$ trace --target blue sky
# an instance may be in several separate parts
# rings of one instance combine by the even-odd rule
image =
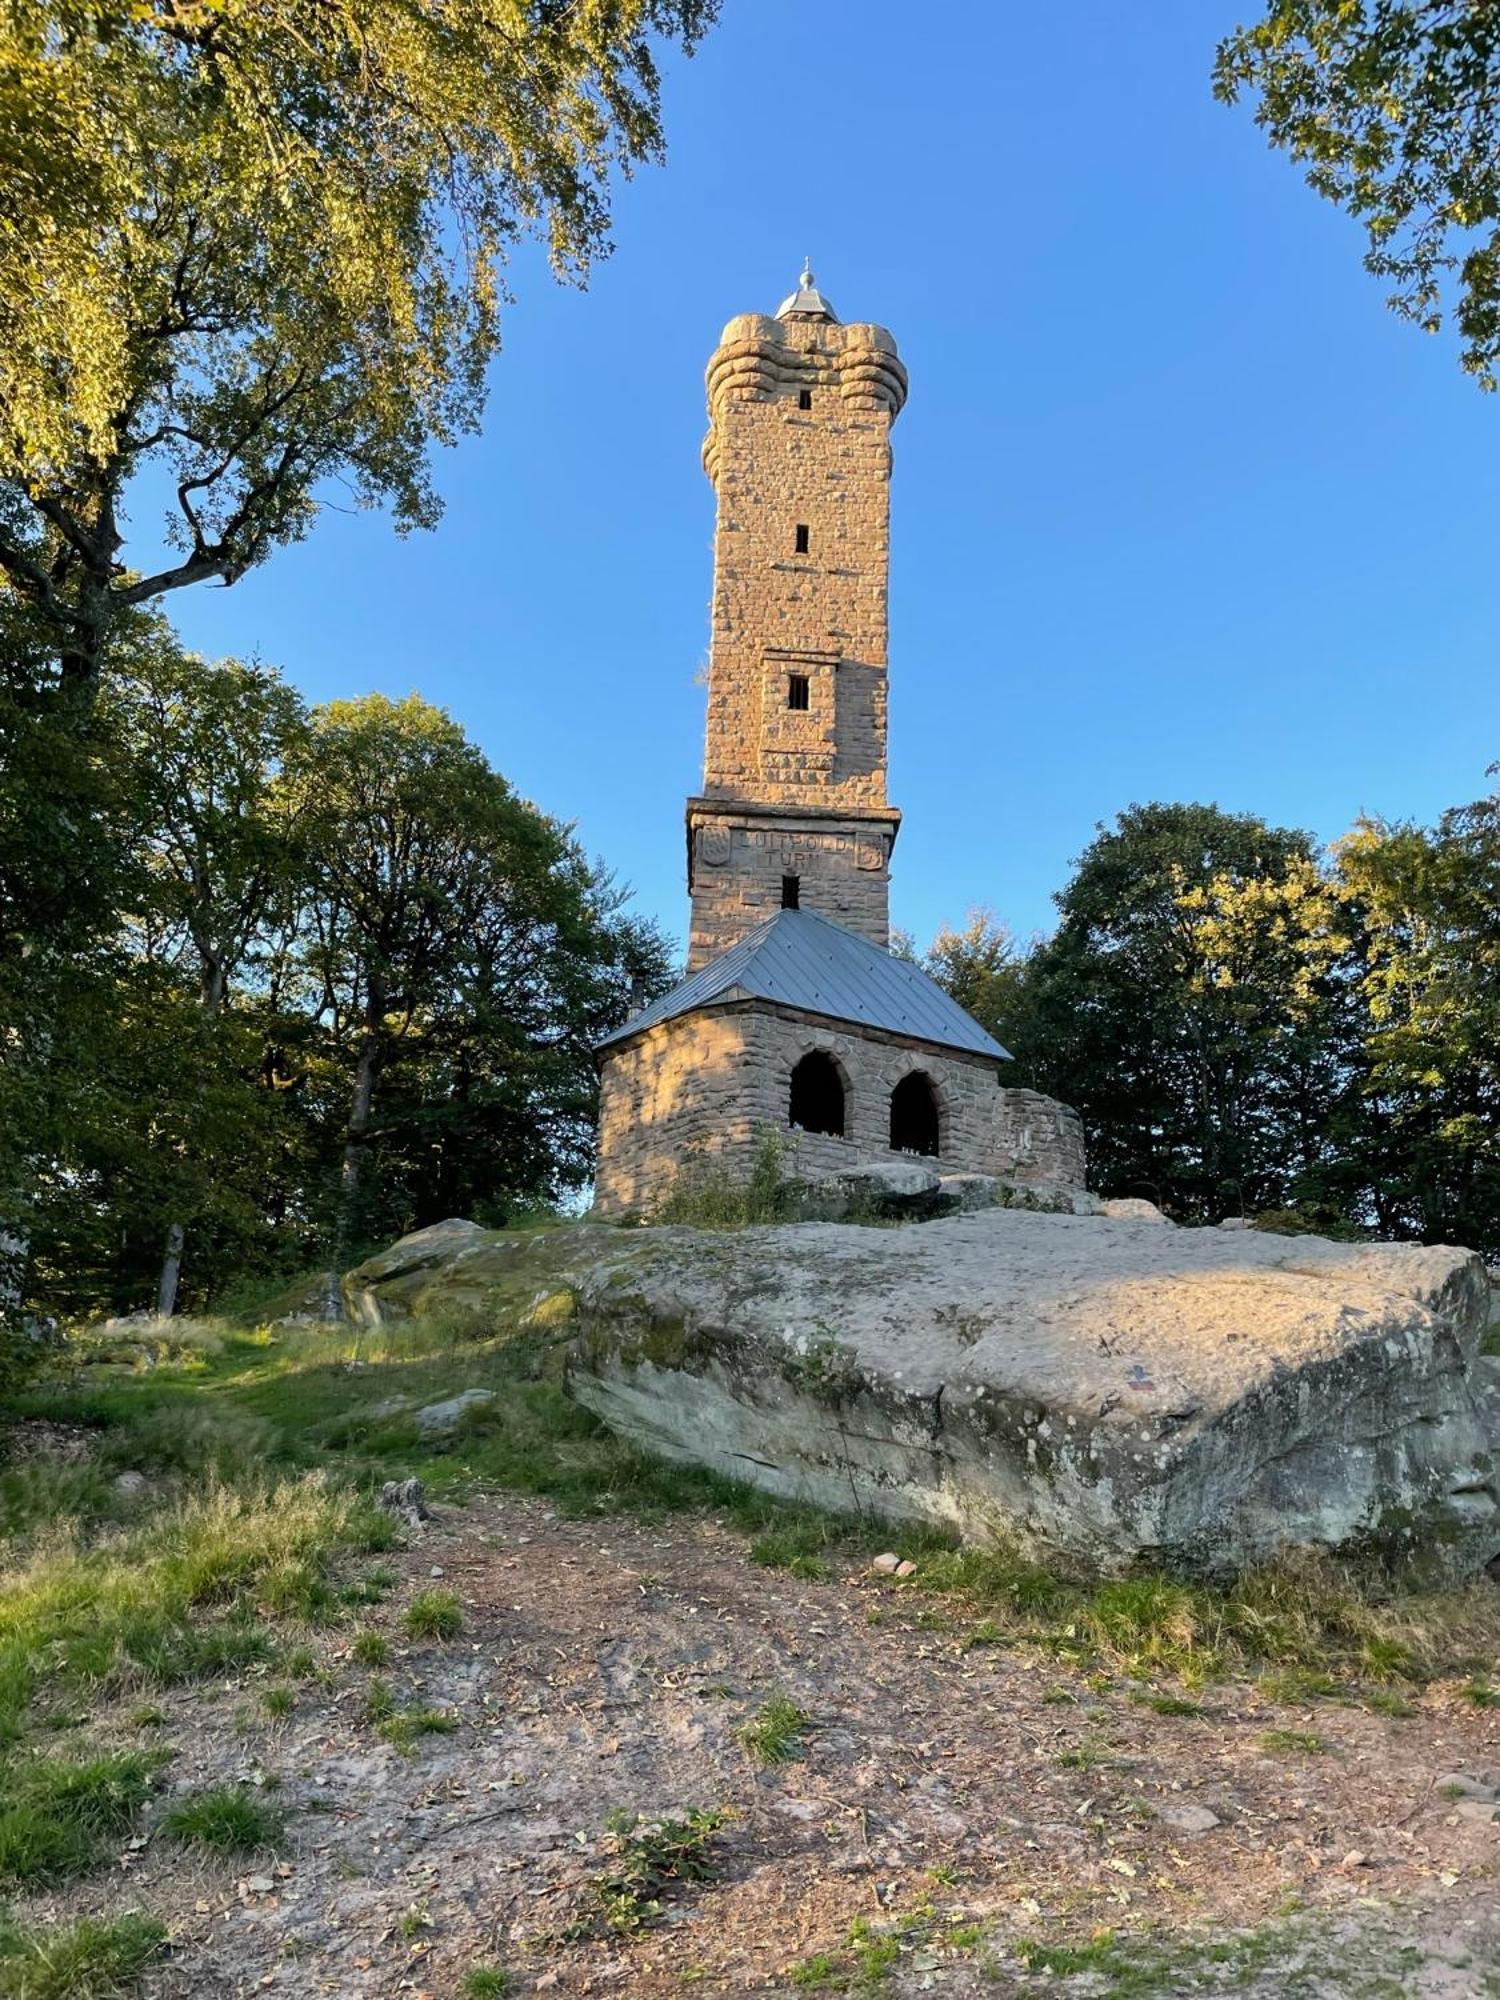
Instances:
[[[447,512],[437,532],[400,541],[379,515],[326,512],[309,539],[234,586],[178,593],[168,607],[192,646],[276,661],[311,699],[412,688],[450,709],[524,794],[566,819],[679,937],[685,928],[681,802],[699,781],[713,496],[699,466],[705,361],[733,313],[775,309],[807,252],[840,315],[890,326],[911,371],[911,398],[895,430],[891,794],[907,815],[893,873],[893,918],[920,937],[985,902],[1022,934],[1051,927],[1051,899],[1096,826],[1133,801],[1205,798],[1336,838],[1359,812],[1423,819],[1486,790],[1485,765],[1498,756],[1500,409],[1458,371],[1451,340],[1426,338],[1392,317],[1360,265],[1361,235],[1208,88],[1214,43],[1253,0],[1084,0],[1045,10],[974,0],[931,10],[878,0],[842,14],[789,0],[726,0],[721,27],[667,78],[668,161],[619,191],[614,252],[583,295],[553,285],[538,254],[520,258],[482,433],[438,463]]]

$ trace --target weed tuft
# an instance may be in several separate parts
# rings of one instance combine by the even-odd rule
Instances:
[[[805,1754],[802,1738],[810,1720],[806,1712],[782,1693],[775,1693],[764,1702],[753,1717],[739,1729],[739,1739],[753,1760],[764,1766],[773,1767],[801,1759]]]
[[[1262,1749],[1273,1755],[1313,1755],[1326,1753],[1330,1747],[1326,1740],[1316,1733],[1288,1728],[1275,1728],[1262,1734],[1259,1740]]]
[[[599,1936],[604,1930],[630,1936],[650,1926],[661,1913],[661,1896],[684,1885],[713,1881],[719,1870],[710,1844],[729,1816],[722,1810],[691,1809],[683,1818],[644,1819],[631,1813],[614,1813],[606,1823],[606,1839],[611,1853],[606,1866],[589,1879],[582,1913],[570,1932],[575,1937]]]
[[[511,1976],[505,1969],[494,1965],[472,1967],[464,1978],[462,1991],[467,2000],[503,2000],[512,1990]]]
[[[162,1830],[179,1844],[199,1846],[222,1854],[259,1852],[276,1847],[285,1828],[281,1814],[243,1786],[224,1785],[194,1793],[172,1806],[162,1819]]]
[[[427,1639],[447,1641],[458,1635],[463,1623],[459,1600],[453,1592],[429,1590],[417,1594],[408,1606],[403,1621],[404,1628],[408,1636],[418,1640]]]
[[[102,1858],[110,1839],[130,1829],[150,1793],[153,1776],[168,1759],[166,1752],[132,1751],[78,1760],[21,1754],[9,1760],[2,1773],[5,1804],[0,1809],[0,1883],[21,1887],[55,1883],[88,1871]]]
[[[85,1918],[68,1925],[40,1924],[32,1927],[0,1919],[0,1991],[11,2000],[125,2000],[167,1940],[164,1925],[141,1914],[129,1914],[110,1920]]]

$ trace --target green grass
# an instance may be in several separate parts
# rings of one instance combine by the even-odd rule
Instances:
[[[390,1657],[390,1645],[384,1635],[372,1629],[362,1628],[353,1635],[350,1651],[352,1660],[357,1664],[374,1667],[388,1664]]]
[[[1331,1746],[1317,1733],[1286,1728],[1275,1728],[1262,1734],[1259,1740],[1261,1748],[1273,1755],[1315,1755],[1327,1753]]]
[[[1170,1717],[1202,1717],[1206,1711],[1200,1703],[1179,1696],[1145,1691],[1133,1691],[1128,1698],[1135,1704],[1147,1708],[1158,1715]]]
[[[110,1920],[86,1918],[70,1924],[17,1925],[0,1919],[0,1995],[5,2000],[124,2000],[136,1991],[141,1976],[158,1955],[166,1939],[166,1927],[146,1915],[130,1914]]]
[[[754,1761],[764,1766],[773,1767],[801,1759],[805,1754],[802,1738],[811,1718],[785,1694],[777,1693],[768,1698],[738,1732],[740,1741]]]
[[[792,1967],[790,1974],[791,1984],[798,1989],[809,1990],[823,1989],[844,1983],[843,1969],[839,1961],[829,1953],[818,1953],[800,1961]]]
[[[134,1751],[76,1759],[31,1755],[23,1751],[8,1759],[0,1771],[0,1887],[29,1888],[55,1883],[86,1872],[109,1856],[110,1843],[129,1831],[150,1794],[154,1774],[168,1760],[165,1752]]]
[[[572,1328],[570,1294],[549,1284],[545,1261],[483,1305],[371,1330],[183,1322],[148,1351],[129,1334],[80,1342],[71,1370],[12,1399],[9,1411],[91,1426],[99,1448],[84,1465],[23,1464],[1,1472],[0,1743],[22,1739],[66,1705],[275,1662],[284,1678],[306,1678],[316,1661],[295,1627],[342,1624],[391,1586],[389,1572],[355,1569],[354,1556],[390,1547],[400,1531],[366,1497],[386,1478],[418,1474],[437,1496],[489,1485],[544,1498],[570,1519],[623,1513],[650,1522],[676,1510],[711,1510],[746,1536],[754,1561],[811,1580],[891,1546],[920,1566],[914,1579],[870,1588],[869,1612],[963,1623],[969,1647],[1029,1645],[1069,1666],[1193,1688],[1223,1674],[1301,1675],[1344,1693],[1462,1676],[1495,1653],[1500,1627],[1492,1588],[1397,1596],[1381,1577],[1310,1558],[1267,1566],[1222,1587],[1146,1575],[1097,1584],[1001,1546],[955,1550],[936,1531],[880,1529],[795,1506],[703,1470],[653,1460],[623,1444],[564,1394],[561,1357]],[[449,1439],[423,1440],[411,1412],[466,1385],[494,1389],[496,1399]],[[404,1630],[422,1640],[454,1635],[452,1594],[424,1592],[409,1605]],[[128,1466],[153,1480],[151,1505],[123,1506],[112,1482]],[[379,1666],[379,1635],[357,1635],[352,1650],[360,1665]]]
[[[270,1850],[277,1846],[285,1829],[282,1814],[244,1786],[225,1785],[193,1793],[168,1809],[161,1820],[162,1832],[179,1844],[197,1846],[220,1854],[242,1854]]]
[[[403,1628],[408,1636],[416,1640],[428,1639],[447,1641],[458,1635],[463,1623],[461,1607],[456,1595],[449,1591],[427,1590],[414,1596],[404,1615]]]
[[[349,1489],[319,1471],[270,1482],[259,1476],[234,1489],[214,1475],[138,1524],[101,1539],[90,1537],[91,1522],[58,1523],[32,1539],[7,1566],[0,1591],[0,1738],[20,1736],[38,1704],[76,1694],[166,1684],[222,1673],[271,1658],[276,1646],[266,1621],[318,1619],[326,1612],[328,1572],[340,1554],[384,1540],[386,1521]]]
[[[366,1688],[362,1706],[365,1721],[378,1725],[388,1721],[396,1712],[397,1705],[394,1691],[389,1682],[382,1677],[374,1676]]]
[[[293,1713],[296,1707],[296,1694],[292,1688],[281,1685],[274,1685],[261,1690],[260,1701],[263,1711],[273,1719],[285,1719]]]
[[[452,1713],[423,1707],[401,1710],[383,1720],[378,1726],[377,1734],[404,1754],[410,1754],[419,1738],[426,1735],[454,1733],[458,1727],[458,1720]]]
[[[499,1966],[487,1965],[472,1968],[465,1974],[461,1990],[467,2000],[503,2000],[512,1990],[511,1974]]]
[[[830,1521],[813,1517],[811,1524],[794,1520],[758,1536],[751,1542],[748,1552],[750,1560],[760,1567],[782,1571],[805,1580],[826,1580],[832,1572],[823,1552],[828,1547]]]

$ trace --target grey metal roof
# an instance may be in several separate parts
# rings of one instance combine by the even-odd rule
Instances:
[[[807,910],[780,910],[599,1043],[602,1049],[662,1022],[709,1006],[747,999],[761,999],[840,1022],[856,1024],[942,1046],[1009,1060],[1009,1053],[918,966],[899,959],[833,921]]]
[[[781,319],[794,315],[821,317],[838,324],[837,316],[831,305],[817,289],[809,260],[806,260],[799,280],[797,290],[786,298],[778,308],[775,317]]]

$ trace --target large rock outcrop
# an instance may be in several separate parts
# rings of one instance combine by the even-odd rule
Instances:
[[[508,1312],[575,1324],[568,1374],[572,1393],[621,1434],[662,1455],[689,1459],[825,1507],[943,1523],[970,1540],[1001,1534],[1113,1569],[1143,1559],[1211,1570],[1256,1559],[1287,1543],[1442,1551],[1471,1568],[1500,1550],[1500,1516],[1473,1366],[1489,1303],[1482,1263],[1464,1251],[1164,1227],[1160,1222],[989,1209],[899,1229],[816,1223],[730,1232],[576,1227],[511,1239],[476,1231],[426,1262],[393,1253],[389,1277],[353,1273],[349,1287],[366,1312],[504,1295]]]

